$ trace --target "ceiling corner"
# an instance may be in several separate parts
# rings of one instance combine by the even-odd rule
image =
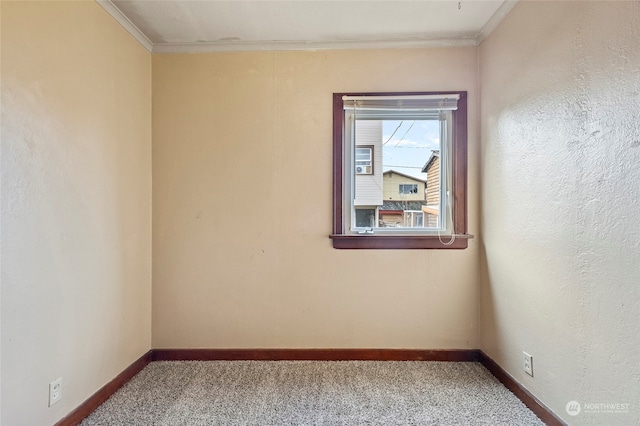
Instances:
[[[498,26],[502,21],[517,4],[520,0],[505,0],[502,4],[485,24],[479,32],[476,38],[477,45],[480,45],[484,39],[488,37]]]
[[[108,13],[149,52],[153,52],[153,44],[138,27],[131,22],[112,2],[111,0],[96,0],[97,3]]]

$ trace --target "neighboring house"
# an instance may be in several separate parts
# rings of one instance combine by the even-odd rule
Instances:
[[[421,171],[427,174],[426,189],[426,197],[427,205],[422,207],[422,210],[425,214],[425,226],[432,227],[438,227],[438,221],[440,201],[440,154],[439,150],[433,150],[430,157]]]
[[[389,170],[383,173],[383,199],[386,200],[409,201],[422,201],[426,200],[426,195],[425,191],[426,187],[426,181],[394,170]]]
[[[379,226],[384,227],[424,227],[425,219],[422,208],[426,205],[426,181],[394,170],[389,170],[383,173],[383,204],[379,211]]]
[[[354,201],[356,221],[356,226],[375,227],[378,222],[378,207],[382,205],[382,183],[383,179],[382,172],[382,121],[376,120],[363,120],[356,121],[354,170],[355,174],[355,197]]]
[[[382,183],[382,121],[372,120],[362,120],[356,122],[355,178],[355,198],[354,202],[355,206],[377,206],[382,205],[382,194],[380,190]]]

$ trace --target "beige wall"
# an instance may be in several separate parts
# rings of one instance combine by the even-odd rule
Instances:
[[[472,242],[469,249],[461,251],[433,250],[334,250],[328,237],[331,227],[332,92],[469,90],[470,106],[470,182],[469,212],[471,232],[477,232],[478,157],[477,58],[475,47],[454,49],[280,52],[154,55],[153,60],[153,276],[153,347],[270,348],[340,347],[363,348],[478,348],[478,295],[477,291],[478,243]],[[255,188],[251,198],[237,188]]]
[[[150,55],[95,2],[2,2],[2,99],[2,242],[2,425],[12,426],[53,424],[150,349],[151,193]],[[48,383],[59,377],[63,379],[63,400],[48,409]]]
[[[636,425],[640,415],[640,334],[638,330],[640,311],[640,229],[637,218],[640,207],[640,132],[638,117],[640,106],[640,2],[521,2],[480,48],[482,102],[482,228],[486,254],[482,287],[482,349],[569,423],[579,425]],[[586,413],[586,403],[630,403],[628,414]],[[522,350],[534,355],[534,379],[522,372]],[[573,418],[566,413],[565,405],[572,400],[582,403],[583,412]]]
[[[637,321],[640,317],[638,227],[640,133],[637,120],[640,66],[640,3],[615,2],[521,2],[478,50],[474,48],[162,55],[153,56],[153,114],[151,118],[150,56],[94,2],[1,2],[2,163],[1,421],[9,425],[49,424],[66,414],[151,347],[273,347],[481,348],[570,424],[628,424],[640,417]],[[354,91],[439,91],[469,90],[469,230],[478,234],[480,163],[482,159],[482,249],[476,239],[463,251],[334,250],[327,236],[331,227],[331,93]],[[630,414],[567,416],[564,405],[571,400],[587,403],[630,403]],[[63,376],[64,399],[47,409],[48,382]],[[153,164],[153,315],[151,309],[151,160]],[[534,355],[535,379],[522,373],[522,350]],[[479,123],[482,127],[483,154],[479,149]],[[478,87],[482,88],[481,122]]]

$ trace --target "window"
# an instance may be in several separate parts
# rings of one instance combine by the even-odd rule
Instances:
[[[399,184],[399,194],[417,194],[418,192],[418,185],[416,184]]]
[[[335,248],[346,249],[423,249],[445,248],[462,249],[468,247],[466,203],[467,117],[467,92],[418,93],[335,93],[333,99],[334,137],[333,226],[331,237]]]
[[[373,174],[373,147],[371,146],[362,147],[358,145],[355,149],[355,166],[356,174]]]
[[[375,208],[355,208],[356,226],[358,227],[367,228],[371,228],[375,226],[375,220],[376,212]]]

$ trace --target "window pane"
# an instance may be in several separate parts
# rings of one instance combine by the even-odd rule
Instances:
[[[356,151],[356,161],[360,160],[365,161],[371,161],[371,149],[369,148],[357,148]]]
[[[356,227],[375,227],[375,209],[356,209]]]
[[[439,164],[441,133],[441,121],[436,119],[384,120],[358,119],[356,116],[354,148],[355,162],[354,178],[354,191],[355,227],[408,228],[439,228],[442,222],[438,219],[440,207],[440,182],[441,176]],[[374,219],[378,213],[378,219],[372,222],[363,216],[362,205],[375,206],[372,214]],[[373,145],[365,148],[361,145]]]

